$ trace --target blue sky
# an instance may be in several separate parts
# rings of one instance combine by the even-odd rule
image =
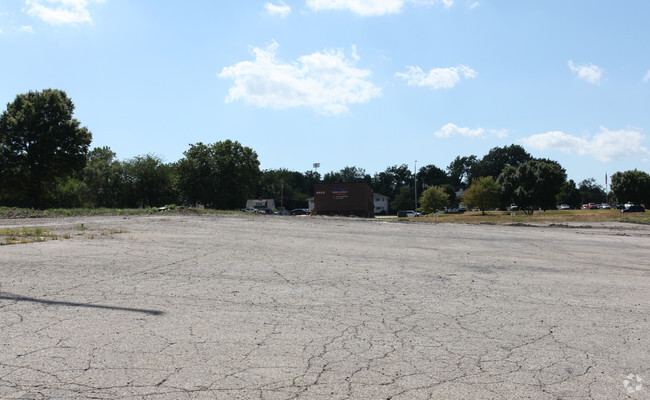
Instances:
[[[93,147],[109,146],[121,160],[152,152],[170,163],[181,158],[191,143],[236,140],[256,151],[263,169],[284,168],[304,172],[318,161],[321,174],[354,165],[374,174],[392,165],[434,164],[443,169],[457,156],[484,156],[492,147],[519,144],[534,156],[558,160],[576,182],[593,177],[603,186],[605,173],[635,169],[650,171],[650,24],[650,2],[646,0],[615,1],[378,0],[162,1],[104,0],[0,0],[0,101],[3,107],[21,93],[48,88],[64,89],[76,104],[76,117],[93,132]]]

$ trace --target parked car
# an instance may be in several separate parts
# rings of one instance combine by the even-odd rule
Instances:
[[[409,217],[419,217],[423,215],[420,212],[411,210],[407,210],[409,211],[406,211],[406,216]]]
[[[308,209],[301,208],[299,209],[295,209],[291,211],[291,215],[309,215],[310,213]]]
[[[558,208],[561,210],[569,210],[573,208],[570,205],[566,204],[561,204]]]
[[[643,206],[639,205],[632,205],[628,207],[623,209],[620,211],[621,213],[634,212],[645,212],[645,208]]]
[[[587,203],[582,206],[582,209],[597,209],[599,208],[598,204],[594,203]]]
[[[603,203],[600,205],[600,209],[611,209],[611,206],[607,203]]]

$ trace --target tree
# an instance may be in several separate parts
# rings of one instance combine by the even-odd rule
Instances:
[[[419,209],[422,212],[427,214],[443,208],[449,206],[449,196],[442,187],[438,186],[430,186],[423,192],[419,200],[421,205]]]
[[[371,184],[372,180],[369,174],[366,173],[365,169],[354,166],[352,167],[347,166],[338,172],[332,172],[326,173],[323,179],[323,183],[366,183]]]
[[[372,181],[372,186],[375,193],[380,193],[394,200],[402,188],[413,185],[413,176],[407,164],[403,164],[399,166],[395,165],[387,168],[383,171],[374,175]]]
[[[313,181],[303,174],[296,171],[290,171],[286,169],[278,169],[276,170],[268,170],[262,171],[260,181],[257,190],[257,198],[261,198],[274,199],[276,206],[280,208],[281,204],[285,209],[303,208],[307,208],[307,200],[313,191]]]
[[[439,186],[450,183],[450,179],[446,172],[432,164],[430,164],[420,168],[417,175],[418,181],[423,183],[427,186]]]
[[[117,161],[115,160],[116,154],[107,146],[92,149],[88,154],[87,164],[83,170],[83,181],[91,194],[91,199],[96,207],[114,207],[117,201],[116,172],[115,165]]]
[[[172,166],[165,164],[161,158],[155,155],[149,154],[142,156],[137,156],[125,162],[124,165],[125,171],[128,176],[127,181],[131,183],[131,189],[137,202],[135,205],[143,207],[156,206],[161,206],[166,204],[175,203],[176,198],[172,182]]]
[[[415,204],[415,195],[414,188],[412,185],[402,187],[395,197],[390,201],[390,209],[396,212],[400,210],[409,210],[414,208]]]
[[[243,146],[237,141],[227,140],[210,145],[206,145],[200,142],[193,145],[184,153],[185,157],[177,163],[178,184],[181,192],[187,201],[191,203],[200,203],[212,208],[234,209],[243,207],[247,199],[255,195],[256,186],[260,176],[259,164],[257,153],[250,148]]]
[[[567,204],[574,208],[579,209],[581,204],[581,194],[573,180],[569,180],[563,184],[557,197],[557,204]]]
[[[592,202],[599,203],[605,202],[606,198],[606,193],[602,186],[598,185],[594,178],[590,178],[584,180],[579,183],[578,188],[580,195],[580,204],[584,204]]]
[[[611,176],[611,189],[619,203],[628,202],[635,204],[643,204],[650,207],[650,175],[642,171],[630,170],[631,171],[617,172]]]
[[[80,122],[73,118],[74,104],[62,90],[47,89],[41,92],[32,92],[18,95],[13,103],[9,103],[0,117],[0,175],[2,179],[0,190],[0,201],[18,205],[30,206],[38,208],[50,197],[57,181],[64,179],[81,170],[85,166],[87,152],[93,136],[88,129],[80,126]]]
[[[533,157],[521,146],[512,144],[514,145],[492,148],[485,156],[472,167],[471,174],[472,177],[483,177],[487,176],[498,177],[502,171],[507,166],[517,166],[533,159]]]
[[[473,155],[468,157],[462,157],[457,156],[450,164],[447,169],[451,185],[456,189],[463,189],[469,186],[472,176],[472,171],[478,162],[477,157]]]
[[[482,212],[485,216],[485,209],[490,208],[497,207],[499,202],[499,198],[501,191],[501,186],[490,176],[485,177],[472,179],[472,184],[462,196],[465,205],[469,208],[479,208]]]
[[[510,201],[515,202],[527,214],[532,214],[536,207],[540,207],[545,210],[551,208],[555,208],[556,197],[566,179],[566,175],[565,171],[558,163],[545,161],[532,160],[516,167],[512,166],[506,166],[497,181],[501,186],[506,198]]]

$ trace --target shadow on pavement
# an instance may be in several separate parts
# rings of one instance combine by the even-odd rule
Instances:
[[[79,307],[103,309],[118,311],[122,311],[142,313],[152,315],[159,316],[164,314],[164,311],[135,308],[113,306],[94,304],[59,301],[40,299],[9,294],[9,293],[0,294],[0,300],[20,301],[38,303],[47,305],[60,306]]]

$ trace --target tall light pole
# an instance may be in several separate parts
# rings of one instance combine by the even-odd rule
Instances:
[[[415,203],[415,207],[414,211],[417,212],[417,199],[418,201],[417,194],[417,160],[415,160],[414,165],[414,181]]]

